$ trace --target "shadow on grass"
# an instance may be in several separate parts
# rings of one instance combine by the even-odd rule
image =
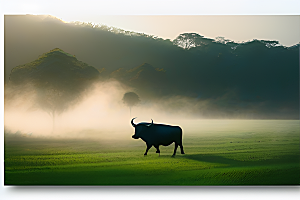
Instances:
[[[184,158],[185,158],[201,162],[215,163],[229,165],[240,165],[246,162],[242,161],[238,161],[233,159],[226,158],[218,155],[208,154],[193,154],[191,155],[185,155]]]
[[[211,154],[193,154],[191,155],[185,155],[184,158],[193,160],[201,162],[216,163],[221,164],[228,165],[228,167],[240,166],[244,166],[263,165],[282,164],[300,163],[300,159],[299,155],[293,154],[289,155],[279,156],[276,158],[269,159],[263,160],[255,160],[257,161],[245,160],[246,161],[236,160],[232,159],[223,157],[223,156]]]

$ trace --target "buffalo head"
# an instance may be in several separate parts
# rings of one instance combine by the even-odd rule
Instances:
[[[151,118],[152,122],[150,123],[144,123],[134,124],[133,120],[135,119],[134,117],[131,121],[132,126],[135,128],[135,133],[132,137],[132,138],[137,139],[139,139],[142,135],[144,133],[148,132],[148,129],[153,125],[153,121]]]

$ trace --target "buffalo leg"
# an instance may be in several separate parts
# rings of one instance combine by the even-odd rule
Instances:
[[[152,147],[152,145],[148,145],[147,143],[146,153],[145,151],[144,156],[147,155],[148,150]]]
[[[156,146],[153,146],[157,149],[156,153],[159,153],[159,157],[160,155],[159,145]]]
[[[173,155],[171,156],[175,156],[178,146],[178,143],[175,142],[175,146]]]
[[[183,149],[183,145],[181,144],[179,144],[181,150],[181,154],[185,154]]]

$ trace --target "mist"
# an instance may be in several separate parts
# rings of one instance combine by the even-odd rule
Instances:
[[[58,136],[78,136],[82,131],[87,130],[111,131],[115,132],[124,128],[124,120],[127,115],[129,121],[129,110],[122,104],[122,96],[126,90],[121,84],[116,81],[111,81],[107,82],[96,83],[82,96],[81,100],[72,105],[66,110],[60,114],[57,115],[55,121],[55,129],[52,134],[52,117],[40,107],[36,107],[34,102],[36,94],[33,88],[28,84],[24,87],[22,87],[22,92],[18,92],[17,88],[7,87],[5,90],[5,127],[6,131],[15,132],[19,131],[22,133],[30,134],[38,136],[49,136],[53,135]],[[9,93],[18,93],[11,96]]]
[[[52,132],[52,117],[40,107],[35,107],[34,101],[36,95],[32,86],[28,84],[19,88],[6,86],[5,91],[5,131],[8,133],[21,133],[26,136],[66,137],[72,137],[101,138],[105,139],[114,138],[126,138],[133,134],[133,128],[130,122],[133,117],[137,117],[136,123],[154,120],[154,123],[163,123],[174,124],[181,119],[189,116],[189,108],[184,113],[181,109],[177,112],[172,112],[168,109],[161,109],[166,104],[177,104],[178,99],[166,99],[157,102],[153,102],[142,99],[140,104],[132,108],[131,116],[128,108],[122,100],[123,95],[129,91],[133,91],[133,89],[113,79],[105,82],[99,81],[94,83],[91,89],[87,90],[79,102],[71,106],[65,111],[58,115],[55,120],[54,132]],[[181,103],[188,103],[187,100],[181,99]],[[160,105],[161,101],[165,103]]]
[[[122,100],[124,93],[135,90],[113,79],[106,81],[96,81],[82,96],[82,98],[56,117],[55,120],[54,130],[52,130],[52,117],[40,107],[36,107],[34,102],[36,95],[32,85],[28,84],[16,87],[8,86],[5,89],[5,110],[4,117],[5,133],[12,135],[17,133],[27,137],[48,137],[71,138],[80,138],[104,140],[125,140],[130,141],[134,130],[130,122],[132,118],[137,117],[134,123],[149,122],[153,119],[154,123],[177,125],[182,127],[184,131],[190,134],[210,134],[214,131],[218,132],[226,129],[230,130],[238,129],[245,126],[240,126],[233,120],[228,120],[225,114],[212,103],[213,99],[201,101],[181,96],[171,96],[153,100],[146,99],[141,96],[139,105],[132,107],[131,116],[128,108]],[[219,115],[219,119],[211,120],[203,115],[207,112],[213,112],[215,116]],[[258,108],[253,108],[252,112]]]
[[[169,123],[173,124],[180,119],[191,118],[190,109],[187,107],[185,113],[183,110],[173,111],[168,108],[163,109],[163,106],[169,105],[174,105],[178,103],[190,105],[191,102],[183,98],[166,99],[153,102],[142,99],[140,104],[132,108],[131,116],[128,108],[122,100],[123,94],[134,89],[126,86],[115,80],[94,83],[91,89],[86,92],[81,100],[67,110],[56,117],[55,122],[55,130],[52,134],[52,119],[50,115],[41,108],[35,107],[34,103],[35,93],[32,87],[29,83],[21,88],[6,87],[5,92],[5,127],[6,131],[11,133],[20,132],[28,135],[32,133],[32,136],[49,136],[82,137],[121,137],[124,132],[131,134],[134,132],[130,122],[133,117],[137,117],[135,123],[144,122],[150,122],[152,118],[156,123]],[[18,91],[19,88],[22,92]]]

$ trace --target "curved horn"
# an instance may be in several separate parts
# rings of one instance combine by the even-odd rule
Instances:
[[[136,117],[132,119],[131,122],[132,126],[135,127],[137,125],[133,123],[133,121]]]
[[[150,125],[147,126],[149,127],[153,125],[153,120],[151,118],[152,121]]]

